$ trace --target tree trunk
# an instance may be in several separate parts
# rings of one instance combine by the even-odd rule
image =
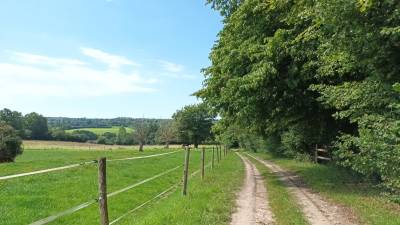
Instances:
[[[194,143],[194,148],[198,149],[198,143]]]
[[[166,142],[165,148],[168,149],[169,149],[169,142]]]
[[[139,152],[143,152],[143,143],[141,141],[139,147]]]

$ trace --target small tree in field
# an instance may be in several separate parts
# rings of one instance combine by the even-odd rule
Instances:
[[[143,120],[142,120],[135,126],[133,134],[135,139],[136,139],[139,144],[139,151],[141,152],[143,151],[143,147],[146,143],[148,139],[149,133],[149,125]]]
[[[165,148],[169,148],[169,145],[171,142],[176,140],[176,127],[174,123],[172,122],[164,122],[166,123],[162,123],[160,127],[158,128],[157,133],[157,139],[159,143],[161,143],[165,144]]]
[[[17,155],[22,153],[22,149],[21,145],[22,143],[21,139],[17,134],[16,130],[10,126],[5,123],[0,121],[0,163],[3,162],[13,162],[15,158]]]

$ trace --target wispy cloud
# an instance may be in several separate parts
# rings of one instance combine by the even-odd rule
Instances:
[[[45,56],[27,53],[17,52],[10,52],[13,56],[14,59],[19,62],[29,64],[36,64],[54,66],[76,65],[85,65],[85,63],[79,60],[72,59],[58,58],[53,58]]]
[[[135,70],[136,63],[122,56],[113,55],[100,50],[87,48],[82,48],[82,53],[108,65],[108,69],[99,69],[87,62],[75,59],[58,58],[42,55],[20,52],[5,52],[9,54],[10,62],[0,62],[0,99],[23,95],[49,97],[57,96],[70,97],[83,97],[100,96],[141,92],[151,92],[155,91],[153,84],[158,80],[151,78],[147,78],[143,76],[139,72]],[[118,68],[123,65],[131,66],[128,68],[120,69]]]
[[[163,60],[158,61],[160,62],[163,69],[168,72],[175,73],[179,73],[183,71],[184,70],[184,66],[179,64],[178,64]]]
[[[123,56],[115,55],[108,53],[98,49],[88,48],[83,47],[85,48],[81,48],[83,54],[87,56],[91,57],[107,65],[112,68],[117,68],[124,65],[139,66],[140,64],[130,60]]]

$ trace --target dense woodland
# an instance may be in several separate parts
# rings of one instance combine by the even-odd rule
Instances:
[[[400,1],[396,0],[249,0],[245,1],[207,0],[224,18],[224,26],[210,55],[212,65],[204,70],[205,78],[203,89],[195,93],[222,118],[214,128],[219,140],[231,145],[239,143],[243,147],[254,149],[267,149],[290,157],[309,158],[316,144],[330,146],[336,163],[374,180],[381,182],[390,190],[400,191],[400,113],[399,109],[400,73]]]

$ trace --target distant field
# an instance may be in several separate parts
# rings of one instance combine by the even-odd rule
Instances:
[[[25,150],[109,150],[124,149],[137,151],[140,147],[137,145],[107,145],[88,143],[73,142],[55,141],[47,141],[27,140],[23,140],[23,146]],[[145,145],[143,149],[164,149],[164,145]],[[169,148],[182,148],[182,145],[170,145]]]
[[[67,130],[65,131],[69,133],[72,132],[76,130],[84,130],[92,132],[98,135],[101,135],[107,132],[118,134],[118,132],[120,127],[116,126],[113,127],[109,128],[85,128],[73,129]],[[133,132],[133,129],[128,127],[125,127],[126,131],[129,132]]]
[[[96,198],[98,190],[97,183],[97,164],[89,164],[70,169],[0,181],[0,224],[28,224],[38,220],[55,214]],[[181,187],[174,188],[170,196],[162,198],[122,219],[118,224],[228,224],[231,210],[234,204],[235,192],[242,179],[243,172],[240,161],[234,153],[220,162],[214,169],[206,168],[206,178],[203,182],[197,174],[189,183],[189,196],[185,198],[181,196]],[[113,220],[139,205],[149,200],[167,188],[179,182],[182,177],[184,152],[177,149],[170,149],[176,153],[151,158],[123,161],[107,161],[107,184],[109,193],[116,191],[179,166],[177,170],[110,198],[109,199],[109,209],[110,219]],[[73,163],[86,162],[104,156],[108,159],[116,159],[165,153],[169,150],[147,147],[143,153],[138,152],[136,146],[127,146],[123,149],[104,149],[99,145],[91,145],[91,149],[83,151],[90,144],[82,144],[63,142],[31,142],[24,142],[25,150],[23,154],[17,157],[16,162],[0,164],[0,176],[15,174],[68,165]],[[88,207],[55,220],[50,224],[99,224],[99,212],[97,202]],[[191,151],[190,168],[191,173],[200,168],[200,151]],[[208,164],[212,158],[209,149],[206,159]]]

